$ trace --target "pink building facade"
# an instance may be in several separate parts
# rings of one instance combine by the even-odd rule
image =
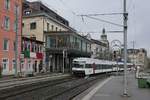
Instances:
[[[21,44],[21,40],[22,22],[22,0],[0,0],[0,66],[2,69],[2,75],[11,75],[15,74],[16,67],[15,66],[15,51],[16,31],[18,34],[18,46],[17,48],[18,52],[18,56],[17,57],[18,61],[17,72],[21,71],[20,70],[20,60]],[[16,24],[17,22],[18,24],[18,25]]]

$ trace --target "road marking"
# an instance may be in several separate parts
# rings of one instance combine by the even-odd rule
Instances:
[[[109,77],[111,78],[108,78],[96,87],[90,92],[85,96],[81,99],[83,100],[90,100],[93,95],[102,87],[109,81],[114,77]]]

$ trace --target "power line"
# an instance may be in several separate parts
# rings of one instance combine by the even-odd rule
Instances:
[[[89,31],[85,32],[78,32],[81,33],[101,33],[103,32],[95,31]],[[106,33],[123,33],[123,31],[106,31]]]
[[[66,4],[63,0],[59,0],[71,13],[76,16],[78,15],[72,10],[71,9],[67,4],[66,6]]]
[[[85,16],[85,17],[96,20],[102,22],[108,23],[116,26],[123,27],[125,27],[123,25],[112,22],[98,18],[93,17],[89,16]]]
[[[89,14],[77,15],[78,16],[99,16],[104,15],[102,16],[107,15],[122,15],[124,13],[105,13],[101,14]]]

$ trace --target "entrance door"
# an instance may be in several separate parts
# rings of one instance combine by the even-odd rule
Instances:
[[[34,68],[34,72],[37,72],[37,61],[36,60],[33,66]]]

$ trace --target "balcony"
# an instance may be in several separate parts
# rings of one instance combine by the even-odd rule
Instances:
[[[63,50],[66,50],[68,54],[68,55],[78,57],[90,57],[91,53],[91,44],[90,44],[91,42],[87,39],[81,36],[76,33],[49,33],[51,34],[47,33],[46,34],[46,48],[47,52],[49,52],[55,54],[62,54]]]

